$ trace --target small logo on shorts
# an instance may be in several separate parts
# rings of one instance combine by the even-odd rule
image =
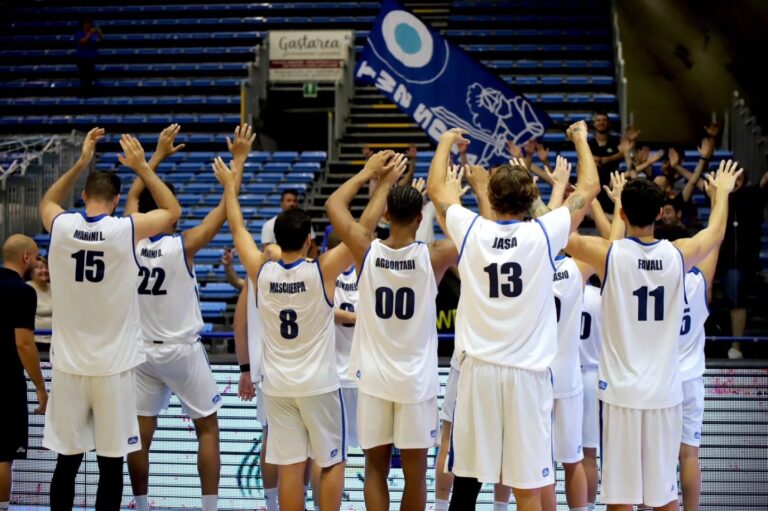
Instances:
[[[606,381],[600,380],[599,383],[599,388],[602,390],[606,390],[608,386],[608,384]]]
[[[356,378],[360,379],[361,377],[361,372],[362,371],[358,370],[355,375],[356,377]]]
[[[222,400],[220,394],[216,394],[212,399],[212,403],[215,404]]]
[[[582,451],[582,447],[580,444],[577,448],[577,453],[581,453]]]
[[[694,432],[694,438],[698,440],[699,439],[701,438],[701,434],[700,432],[696,432],[695,434]]]
[[[431,438],[436,438],[436,430],[434,429],[430,431]]]
[[[333,449],[330,453],[330,457],[333,458],[335,458],[338,454],[338,449]]]
[[[137,436],[131,436],[133,437],[129,437],[127,441],[129,445],[133,445],[138,443],[139,439]]]
[[[18,447],[16,451],[17,454],[22,454],[26,453],[26,449],[23,447]]]
[[[542,471],[542,477],[548,477],[548,476],[550,472],[549,468],[544,468]]]

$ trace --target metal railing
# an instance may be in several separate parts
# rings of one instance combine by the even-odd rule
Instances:
[[[350,102],[354,94],[355,86],[354,74],[355,64],[355,56],[354,45],[350,44],[348,48],[348,58],[344,66],[342,79],[336,83],[335,90],[334,109],[332,117],[332,134],[329,132],[328,151],[329,161],[335,160],[339,152],[339,144],[344,134],[351,108]],[[331,119],[329,119],[329,128],[331,128],[330,123]]]
[[[70,135],[47,137],[49,136],[6,137],[0,141],[0,236],[3,240],[15,232],[33,235],[39,232],[41,227],[38,210],[38,204],[46,190],[65,172],[77,162],[85,134],[73,131]],[[73,195],[71,194],[65,207],[71,207],[73,203]]]
[[[611,6],[612,25],[613,45],[615,64],[615,71],[617,87],[617,95],[619,103],[619,111],[622,133],[632,122],[629,117],[628,108],[628,95],[627,91],[628,87],[627,79],[625,75],[625,62],[623,56],[623,47],[620,39],[619,18],[615,0]]]
[[[266,42],[256,46],[254,60],[250,64],[248,68],[248,78],[241,82],[241,122],[246,122],[254,126],[260,133],[262,126],[257,124],[260,120],[261,105],[266,101],[268,88],[269,61],[267,45]]]
[[[748,174],[748,179],[755,183],[768,169],[768,140],[757,123],[757,119],[750,111],[737,91],[734,91],[728,123],[728,132],[730,136],[730,145],[735,157]]]

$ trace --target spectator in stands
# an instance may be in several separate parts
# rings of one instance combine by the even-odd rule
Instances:
[[[287,211],[292,209],[296,209],[299,205],[298,198],[300,193],[295,189],[284,189],[281,195],[280,207],[282,211]],[[277,215],[267,221],[262,228],[261,241],[263,248],[271,244],[275,244],[276,240],[274,232],[274,228]],[[315,231],[311,228],[311,234],[312,244],[308,253],[308,257],[313,258],[317,256],[318,250],[315,241],[316,236]]]
[[[100,28],[96,26],[92,20],[88,19],[83,19],[80,23],[80,29],[75,33],[74,38],[76,45],[75,58],[77,66],[79,70],[81,95],[88,96],[92,94],[93,89],[96,79],[96,66],[98,58],[98,50],[103,38],[103,34]]]
[[[657,238],[672,241],[689,236],[688,230],[682,220],[682,211],[679,206],[679,201],[667,198],[663,204],[661,220],[658,222],[654,231]]]
[[[729,212],[725,235],[720,251],[719,262],[719,274],[723,276],[724,292],[730,304],[731,330],[733,336],[739,337],[744,335],[747,318],[746,304],[751,282],[755,280],[755,273],[760,270],[759,263],[762,224],[764,219],[764,210],[768,201],[768,172],[765,172],[757,184],[747,184],[743,173],[737,180],[729,205]],[[743,358],[740,343],[734,342],[728,352],[728,358],[733,359]]]
[[[370,145],[367,144],[362,147],[362,155],[366,160],[371,157],[374,153],[375,152],[371,149]]]
[[[221,262],[225,270],[225,275],[227,282],[231,284],[236,290],[241,291],[245,284],[245,280],[239,276],[232,263],[235,256],[235,248],[225,248],[221,257]]]
[[[593,118],[593,125],[595,132],[593,138],[588,142],[598,169],[601,186],[610,184],[610,174],[618,169],[623,155],[620,149],[621,137],[610,133],[611,124],[607,112],[597,111]],[[601,190],[598,199],[605,210],[612,211],[613,204],[605,191]],[[635,141],[640,132],[631,127],[627,130],[627,139]]]
[[[50,287],[50,281],[47,260],[43,257],[39,257],[31,279],[28,283],[35,291],[37,295],[37,304],[35,316],[35,330],[51,330],[52,326],[52,299]],[[36,335],[35,340],[39,351],[49,351],[51,335]]]

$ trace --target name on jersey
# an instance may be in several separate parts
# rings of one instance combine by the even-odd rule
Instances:
[[[353,282],[349,283],[341,281],[342,280],[337,280],[336,283],[336,287],[343,290],[344,291],[349,292],[353,292],[358,290],[358,288],[357,283]]]
[[[307,291],[306,284],[302,281],[297,282],[270,282],[269,291],[270,293],[281,294],[292,294],[303,293]]]
[[[517,241],[516,237],[508,238],[502,238],[496,237],[493,243],[492,249],[501,249],[505,250],[517,247]]]
[[[562,270],[564,271],[559,271],[554,273],[554,276],[553,281],[556,282],[564,280],[566,280],[569,278],[569,274],[567,270]]]
[[[638,259],[638,269],[642,270],[651,271],[658,271],[663,270],[662,260],[652,260]]]
[[[74,230],[73,238],[83,241],[87,241],[91,242],[98,241],[105,241],[105,237],[101,231],[92,231]]]
[[[163,253],[162,255],[161,249],[152,249],[142,248],[140,254],[141,257],[152,258],[157,258],[162,257]]]
[[[375,267],[380,268],[393,270],[397,271],[406,270],[415,270],[416,268],[415,260],[411,260],[395,261],[382,258],[378,257],[375,261]]]

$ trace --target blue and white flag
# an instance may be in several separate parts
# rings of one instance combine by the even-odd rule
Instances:
[[[541,137],[551,121],[547,115],[533,106],[525,97],[512,91],[505,82],[480,63],[449,42],[393,0],[385,0],[377,17],[355,71],[355,75],[358,81],[372,84],[409,116],[436,141],[444,131],[452,127],[460,127],[467,130],[472,141],[467,150],[468,161],[486,166],[501,163],[511,158],[507,144],[509,140],[520,146],[531,138]]]

